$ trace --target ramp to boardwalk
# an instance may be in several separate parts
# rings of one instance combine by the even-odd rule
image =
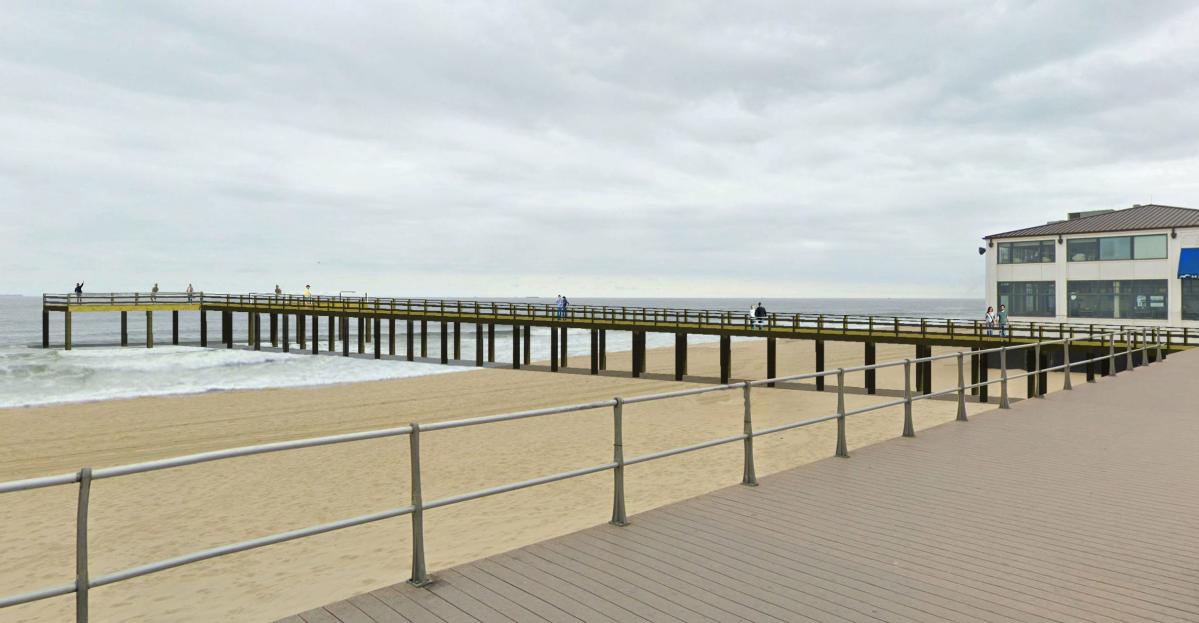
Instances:
[[[833,458],[763,478],[759,488],[736,486],[634,516],[628,528],[604,525],[440,572],[428,589],[399,584],[285,619],[288,623],[519,621],[1084,621],[1096,622],[1199,621],[1199,359],[1199,351],[1172,356],[1169,361],[980,416],[970,422],[945,424],[911,439],[896,439],[858,450],[850,460]]]

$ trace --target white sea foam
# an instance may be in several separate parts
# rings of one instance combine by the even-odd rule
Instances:
[[[153,348],[88,348],[69,351],[22,348],[0,350],[0,407],[9,407],[159,395],[198,393],[207,391],[301,386],[402,378],[463,371],[470,368],[391,360],[380,361],[329,356],[305,356],[270,352],[163,346]]]

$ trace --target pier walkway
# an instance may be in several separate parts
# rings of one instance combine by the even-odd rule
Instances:
[[[288,623],[449,622],[468,621],[1087,621],[1097,623],[1199,620],[1199,404],[1192,384],[1199,375],[1199,351],[1172,355],[1167,365],[1149,366],[980,416],[861,449],[850,460],[832,458],[762,478],[758,487],[736,486],[633,516],[627,528],[604,525],[436,573],[436,581],[424,589],[402,583],[283,619]]]

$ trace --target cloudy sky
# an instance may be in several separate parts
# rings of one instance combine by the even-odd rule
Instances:
[[[274,287],[403,295],[470,296],[978,296],[983,288],[980,236],[1060,218],[1068,211],[1157,203],[1199,207],[1199,11],[1194,2],[722,2],[371,3],[367,2],[5,2],[0,19],[0,292],[65,291],[82,278],[90,291],[195,287],[211,291],[263,291]]]

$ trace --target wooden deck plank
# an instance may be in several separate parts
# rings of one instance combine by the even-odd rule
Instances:
[[[1199,352],[1191,351],[1154,365],[992,412],[919,432],[914,439],[896,439],[855,450],[851,460],[830,459],[760,478],[759,488],[736,486],[635,515],[629,527],[599,526],[439,573],[439,581],[427,590],[402,586],[413,606],[422,594],[470,620],[637,621],[941,621],[1020,621],[1108,623],[1199,620],[1199,451],[1199,403],[1189,389],[1199,374]],[[299,615],[305,622],[328,613],[370,613],[355,601],[358,608],[346,612],[335,606]]]

